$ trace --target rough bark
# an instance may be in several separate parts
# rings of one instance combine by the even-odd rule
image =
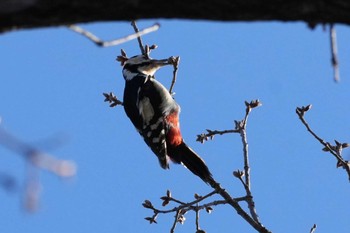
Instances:
[[[182,0],[173,0],[171,1],[163,0],[57,0],[0,0],[0,32],[19,29],[45,27],[87,22],[106,21],[119,21],[135,19],[162,18],[193,19],[227,21],[303,21],[312,26],[321,23],[335,23],[350,24],[350,1],[344,0],[235,0],[200,0],[196,1]]]

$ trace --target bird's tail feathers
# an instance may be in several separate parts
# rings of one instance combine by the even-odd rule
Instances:
[[[181,163],[187,168],[194,174],[201,178],[204,182],[208,183],[209,181],[213,179],[211,174],[207,166],[203,160],[203,159],[198,156],[194,151],[183,142],[175,148],[172,152],[172,158],[174,162]]]

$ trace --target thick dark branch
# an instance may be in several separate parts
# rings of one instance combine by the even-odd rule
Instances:
[[[129,21],[135,19],[166,18],[215,20],[226,21],[305,21],[311,26],[320,23],[335,23],[350,24],[350,2],[345,0],[291,1],[293,0],[279,1],[274,0],[258,1],[250,0],[242,1],[220,0],[214,1],[210,0],[196,1],[163,1],[159,0],[149,1],[107,0],[94,1],[92,0],[58,0],[54,1],[36,0],[23,0],[21,1],[0,1],[0,32],[16,29],[45,27],[50,26],[67,25],[86,22],[109,21]]]

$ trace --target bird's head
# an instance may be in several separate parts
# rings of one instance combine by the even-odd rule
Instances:
[[[141,74],[144,75],[149,76],[153,76],[157,70],[164,66],[173,64],[171,59],[163,59],[161,60],[153,59],[145,55],[138,55],[130,58],[122,57],[120,56],[116,59],[121,62],[123,66],[123,75],[125,80],[130,80],[134,77]]]

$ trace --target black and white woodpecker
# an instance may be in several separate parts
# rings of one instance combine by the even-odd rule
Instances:
[[[120,55],[117,60],[121,61],[123,68],[123,76],[125,80],[125,85],[123,101],[124,108],[127,115],[146,143],[158,158],[161,167],[165,169],[169,169],[169,160],[182,164],[205,182],[211,180],[212,176],[204,161],[189,147],[185,144],[180,131],[179,117],[180,107],[175,101],[167,89],[159,82],[154,77],[155,72],[159,69],[164,66],[173,64],[172,58],[161,60],[152,59],[145,55],[140,55],[129,58]]]

